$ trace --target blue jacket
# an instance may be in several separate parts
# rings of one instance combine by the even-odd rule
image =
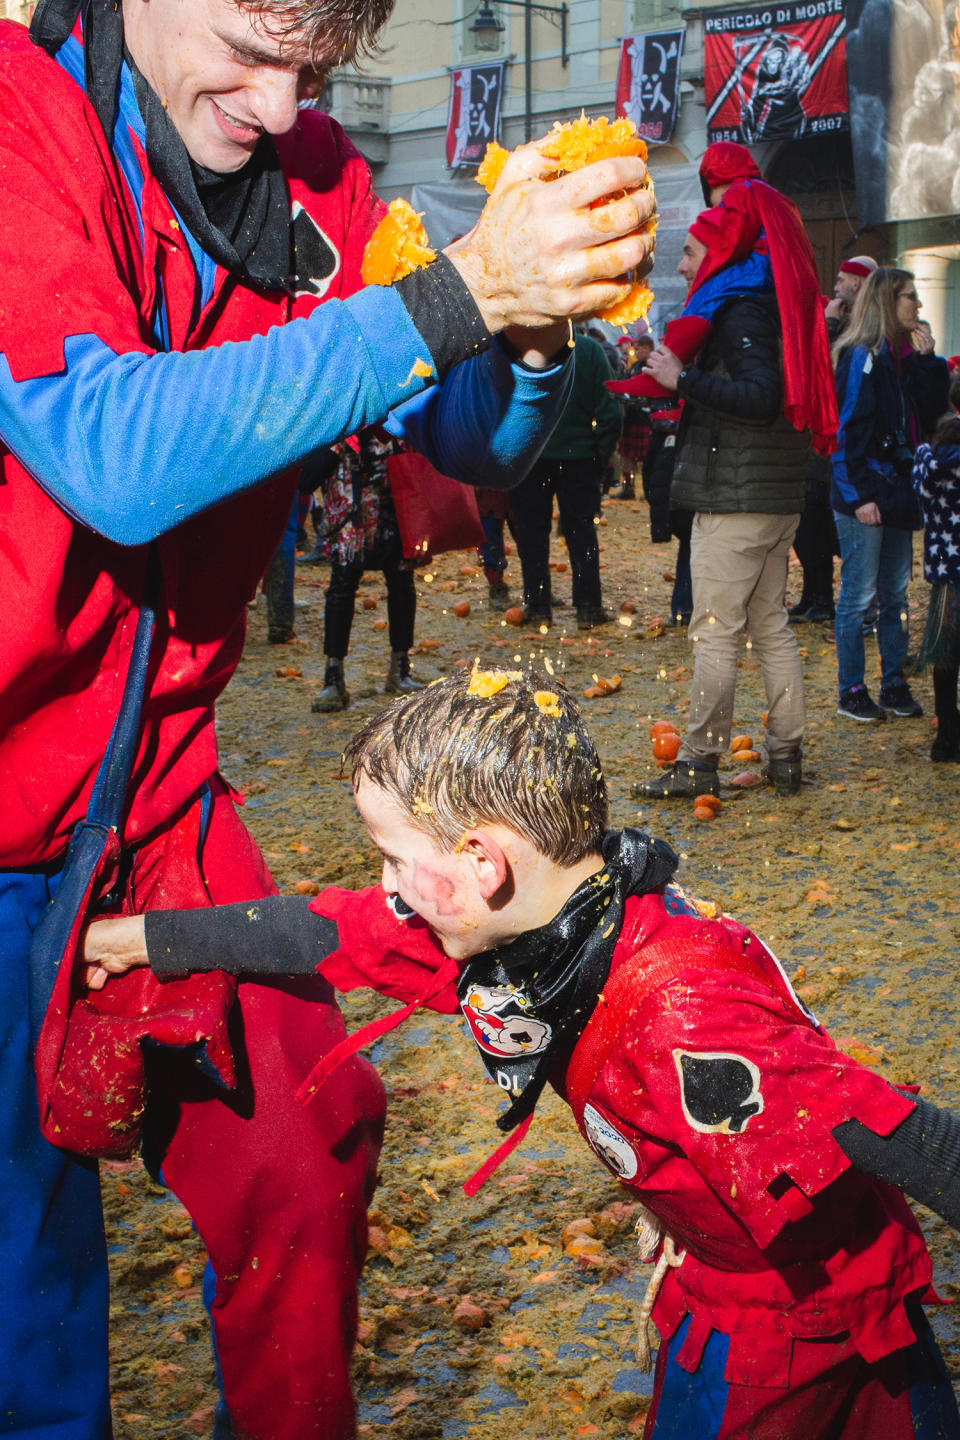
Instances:
[[[928,435],[947,406],[949,375],[945,359],[911,351],[898,359],[887,345],[876,354],[862,347],[851,347],[842,352],[836,375],[839,414],[838,447],[832,458],[831,504],[836,512],[852,516],[861,505],[874,501],[880,509],[885,524],[902,529],[918,529],[922,523],[911,484],[912,456],[918,444]]]

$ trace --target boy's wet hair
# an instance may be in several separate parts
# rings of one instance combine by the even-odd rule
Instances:
[[[391,793],[416,826],[448,851],[455,848],[467,828],[500,823],[527,840],[563,868],[599,851],[608,820],[607,788],[598,756],[575,702],[557,680],[538,670],[484,672],[475,670],[441,679],[419,692],[399,699],[365,724],[348,745],[342,759],[355,787],[363,777]]]

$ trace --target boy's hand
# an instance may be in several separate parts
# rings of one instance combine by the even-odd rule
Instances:
[[[93,921],[84,938],[83,957],[84,979],[89,990],[100,990],[111,975],[120,975],[132,968],[149,965],[145,941],[145,928],[143,915]]]

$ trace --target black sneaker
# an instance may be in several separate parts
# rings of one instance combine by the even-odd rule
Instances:
[[[524,617],[523,622],[525,625],[538,627],[543,626],[552,627],[552,614],[550,610],[546,609],[527,607],[524,611]]]
[[[879,696],[879,703],[885,709],[890,711],[897,716],[905,718],[917,718],[923,715],[923,708],[915,698],[906,682],[902,681],[882,687]]]
[[[670,768],[665,770],[661,778],[633,786],[630,794],[635,798],[656,799],[681,799],[692,798],[702,794],[719,795],[719,781],[716,767],[689,761],[676,761]]]
[[[778,795],[787,795],[799,793],[802,785],[802,753],[799,747],[796,751],[780,756],[771,756],[763,769],[762,774]]]
[[[609,624],[613,617],[601,606],[579,606],[576,613],[577,625],[578,630],[589,630],[602,625]]]
[[[872,699],[865,685],[860,684],[840,693],[836,714],[863,723],[876,722],[886,718],[885,713]]]

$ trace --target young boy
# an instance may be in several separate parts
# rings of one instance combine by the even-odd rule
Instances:
[[[347,749],[358,808],[385,861],[381,885],[356,894],[331,888],[311,903],[287,897],[206,911],[159,913],[91,926],[85,947],[91,983],[147,959],[159,973],[178,973],[200,952],[207,967],[288,970],[320,969],[342,989],[368,985],[408,1002],[465,1015],[486,1067],[511,1100],[500,1129],[522,1129],[548,1079],[568,1101],[588,1145],[659,1221],[665,1258],[652,1315],[662,1337],[646,1437],[659,1440],[696,1434],[704,1440],[956,1440],[960,1417],[920,1303],[935,1298],[924,1239],[895,1181],[958,1225],[957,1122],[840,1053],[796,998],[776,960],[748,930],[725,917],[711,918],[672,884],[674,852],[637,831],[608,832],[606,790],[598,758],[573,701],[544,676],[474,670],[399,700],[364,726]],[[328,1064],[303,1081],[304,1099],[322,1088]]]

